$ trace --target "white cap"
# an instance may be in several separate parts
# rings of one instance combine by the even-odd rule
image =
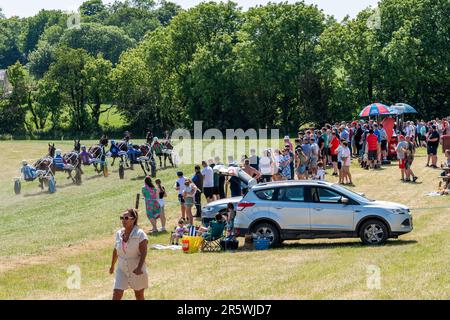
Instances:
[[[22,165],[28,165],[28,162],[26,160],[22,160]]]
[[[291,139],[288,137],[290,136],[285,136],[284,139],[285,140]]]

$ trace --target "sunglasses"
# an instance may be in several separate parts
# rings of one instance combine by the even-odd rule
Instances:
[[[132,217],[127,216],[123,217],[125,216],[120,216],[120,220],[124,220],[128,221],[129,220],[134,220],[134,218]]]

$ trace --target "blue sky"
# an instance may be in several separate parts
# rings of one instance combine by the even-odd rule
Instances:
[[[75,11],[84,0],[0,0],[0,6],[7,17],[15,15],[22,17],[31,16],[35,14],[41,9],[59,9],[69,11]],[[369,6],[375,7],[379,0],[305,0],[306,3],[315,4],[320,8],[324,10],[325,13],[333,15],[340,21],[347,14],[354,18],[358,12]],[[264,4],[270,2],[267,0],[233,0],[245,9],[260,4]],[[171,0],[184,8],[188,8],[196,5],[203,0]],[[106,3],[113,2],[113,0],[105,0],[102,2]],[[288,0],[288,2],[295,2],[295,0]],[[272,2],[280,2],[276,0],[272,0]]]

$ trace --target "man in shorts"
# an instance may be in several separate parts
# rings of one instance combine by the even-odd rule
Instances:
[[[431,159],[431,167],[433,168],[437,168],[437,152],[439,144],[439,140],[440,138],[436,125],[432,125],[427,137],[427,152],[428,156],[427,163],[426,167],[430,166],[429,163]]]
[[[370,168],[372,168],[373,169],[375,165],[375,161],[377,161],[378,149],[378,139],[377,135],[374,134],[374,130],[373,129],[369,129],[369,133],[366,138],[366,145],[368,157],[368,161],[370,162]]]
[[[202,161],[202,165],[203,169],[201,173],[202,173],[204,179],[203,180],[203,191],[206,199],[208,203],[212,201],[213,201],[214,195],[213,197],[214,181],[214,172],[212,168],[205,162],[207,161]]]

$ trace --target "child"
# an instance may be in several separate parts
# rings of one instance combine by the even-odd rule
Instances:
[[[314,180],[325,180],[325,175],[326,173],[323,167],[324,166],[323,162],[319,161],[317,164],[318,168],[316,175],[314,176]]]
[[[234,221],[236,214],[234,206],[234,204],[230,202],[227,206],[227,212],[223,215],[227,216],[226,224],[227,236],[228,237],[234,236]]]
[[[183,237],[185,232],[189,231],[188,230],[185,226],[184,224],[184,220],[182,219],[181,218],[178,222],[178,226],[176,227],[175,232],[172,233],[171,240],[170,240],[172,245],[177,244],[175,245],[179,245],[179,239]],[[175,240],[175,244],[174,242]]]
[[[450,167],[450,149],[446,149],[445,152],[445,157],[447,158],[446,161],[446,167]]]

